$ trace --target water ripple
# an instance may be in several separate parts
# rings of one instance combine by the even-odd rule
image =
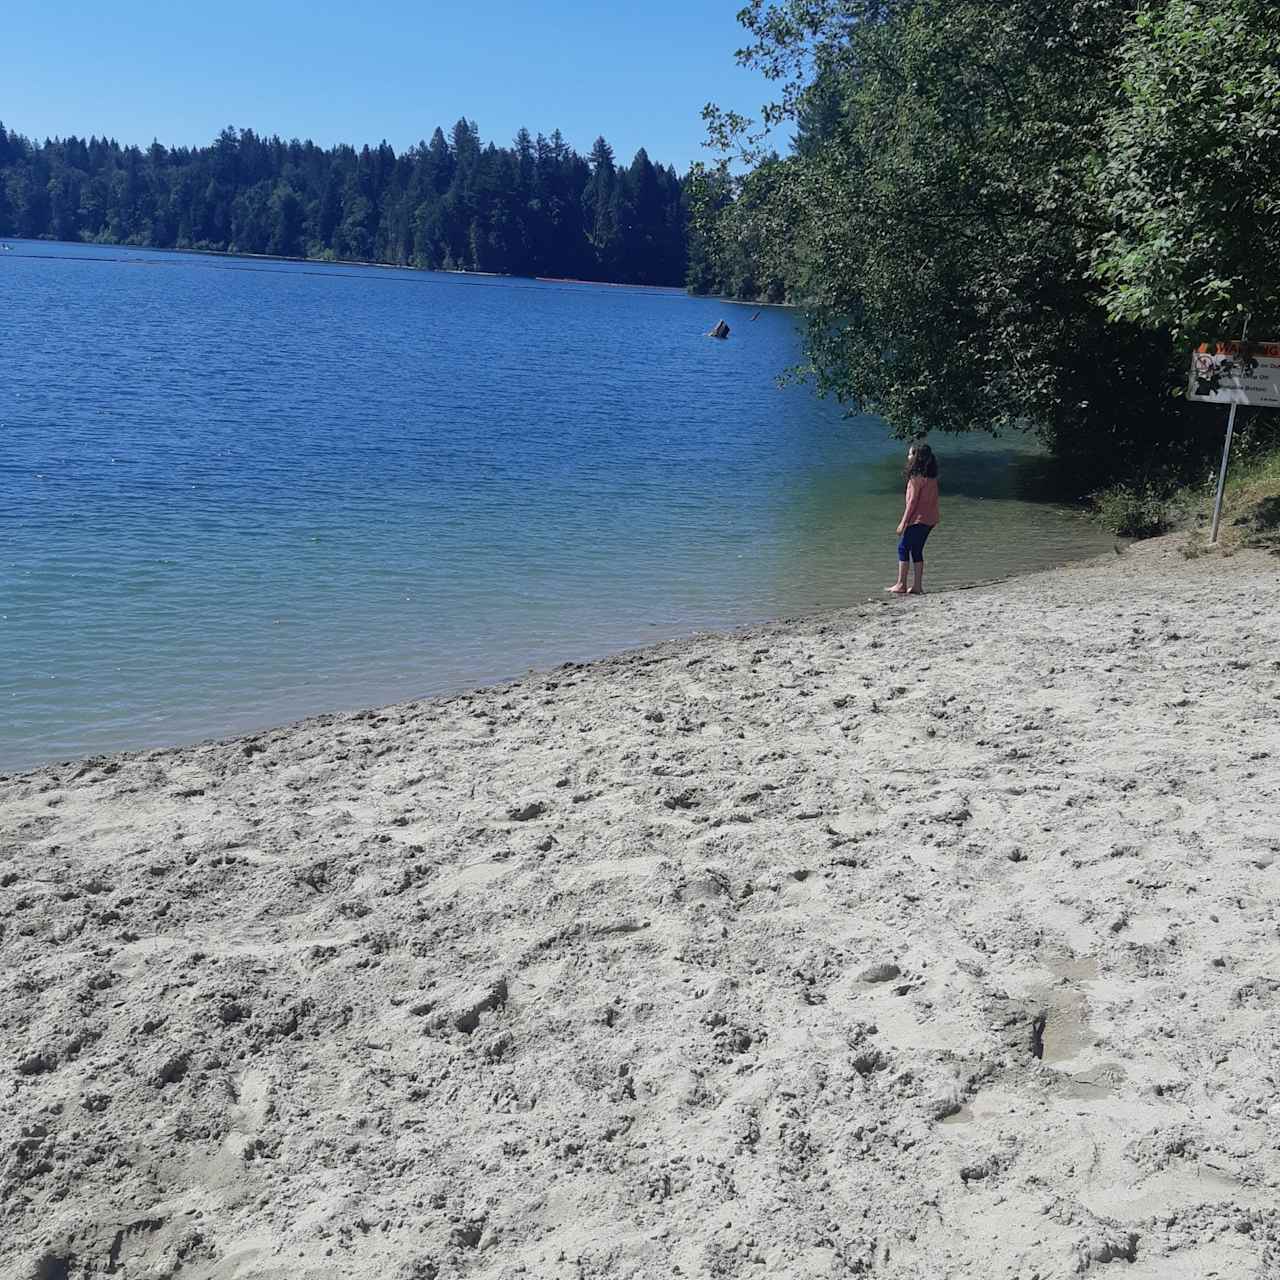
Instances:
[[[373,703],[471,684],[672,634],[846,602],[878,587],[891,565],[900,494],[898,447],[872,419],[845,423],[835,408],[773,381],[799,354],[791,316],[661,292],[22,243],[0,267],[0,767],[241,730],[337,706]],[[944,446],[944,525],[929,548],[937,585],[1089,554],[1107,544],[1071,514],[1020,499],[1020,457],[1001,445]],[[723,313],[734,329],[724,344],[700,336]]]

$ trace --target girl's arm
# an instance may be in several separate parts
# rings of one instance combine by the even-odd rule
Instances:
[[[904,513],[897,530],[900,535],[912,524],[917,522],[919,497],[922,486],[921,478],[913,475],[907,483]]]

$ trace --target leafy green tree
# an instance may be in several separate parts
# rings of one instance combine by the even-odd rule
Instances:
[[[1121,101],[1103,114],[1102,161],[1096,185],[1109,226],[1100,235],[1093,259],[1112,317],[1144,326],[1161,325],[1194,338],[1239,334],[1245,312],[1274,327],[1280,320],[1280,27],[1273,0],[1160,0],[1141,10],[1120,48]]]
[[[733,204],[733,192],[727,164],[720,164],[710,168],[700,162],[693,166],[688,177],[687,188],[691,220],[685,281],[688,289],[695,294],[719,294],[725,292],[725,255],[722,243],[728,221],[722,214]]]
[[[1033,430],[1057,452],[1078,486],[1091,483],[1119,461],[1174,456],[1193,439],[1194,423],[1168,394],[1183,360],[1167,327],[1115,322],[1089,259],[1112,225],[1093,192],[1100,124],[1116,101],[1123,49],[1134,22],[1137,0],[901,0],[793,0],[771,7],[757,1],[742,14],[754,41],[744,57],[778,82],[778,101],[765,112],[763,125],[800,118],[796,150],[784,160],[763,159],[761,180],[736,183],[735,199],[701,235],[718,275],[738,289],[773,278],[808,304],[807,363],[819,389],[856,408],[879,412],[900,432]],[[744,139],[753,160],[762,158],[747,121],[710,109],[712,137],[725,144]],[[734,252],[752,268],[741,273]]]
[[[692,245],[688,284],[696,292],[715,293],[754,301],[783,302],[802,277],[802,267],[795,257],[785,216],[788,208],[788,184],[792,179],[792,165],[775,154],[769,155],[748,173],[734,179],[723,166],[713,171],[700,170],[696,185],[702,225]]]
[[[841,77],[831,69],[821,69],[796,100],[795,119],[796,130],[792,143],[794,151],[802,157],[814,157],[836,134],[845,114],[846,104]]]

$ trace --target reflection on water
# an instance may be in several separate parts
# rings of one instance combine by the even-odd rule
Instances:
[[[1030,501],[1027,494],[1053,491],[1047,459],[1029,449],[1017,450],[1006,443],[936,437],[930,442],[940,458],[941,522],[926,550],[928,589],[943,589],[1047,567],[1110,547],[1108,539],[1078,513],[1047,501]],[[777,589],[786,599],[785,608],[819,605],[872,593],[893,580],[896,569],[896,527],[903,505],[905,447],[895,444],[872,459],[848,457],[809,476],[797,477],[778,509]]]
[[[803,389],[778,390],[774,376],[798,357],[793,316],[652,291],[18,242],[0,270],[0,478],[10,499],[0,563],[0,767],[247,729],[333,707],[377,703],[476,683],[669,635],[845,603],[878,590],[892,576],[904,449],[873,418],[848,420]],[[1040,566],[1106,548],[1107,540],[1069,511],[1033,500],[1043,463],[1008,442],[940,439],[944,523],[929,544],[929,584],[935,588]],[[734,328],[727,343],[702,337],[722,314]]]

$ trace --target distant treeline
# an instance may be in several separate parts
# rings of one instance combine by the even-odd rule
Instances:
[[[642,148],[629,166],[619,166],[605,138],[597,138],[589,156],[579,155],[556,130],[549,138],[520,129],[510,149],[481,143],[476,123],[462,118],[446,137],[443,130],[399,155],[385,141],[375,148],[331,147],[225,129],[211,146],[168,148],[157,142],[144,149],[97,137],[32,141],[0,125],[0,235],[369,261],[423,267],[586,278],[645,284],[682,285],[686,270],[686,214],[681,180],[673,168],[652,164]]]

